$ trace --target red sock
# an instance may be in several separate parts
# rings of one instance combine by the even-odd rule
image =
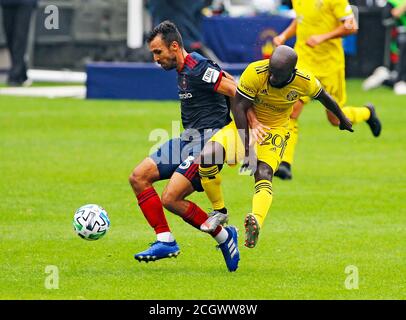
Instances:
[[[189,201],[189,206],[183,219],[185,221],[196,228],[200,230],[200,226],[208,219],[208,216],[206,212],[205,212],[194,203]],[[222,230],[222,226],[218,226],[211,234],[214,237]]]
[[[163,207],[160,199],[154,188],[151,187],[146,189],[138,195],[137,194],[138,203],[145,217],[152,228],[154,228],[156,234],[164,232],[170,232],[168,224],[165,217]]]

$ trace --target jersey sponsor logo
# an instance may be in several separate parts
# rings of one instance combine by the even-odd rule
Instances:
[[[216,83],[219,77],[220,73],[218,70],[208,67],[205,72],[203,76],[202,80],[208,83]]]
[[[278,112],[282,112],[286,111],[286,107],[279,107],[268,103],[258,97],[255,97],[254,102],[255,105],[258,106]]]
[[[247,86],[242,82],[240,82],[240,88],[248,94],[250,94],[254,95],[255,93],[255,91],[249,87]]]
[[[289,92],[286,97],[288,101],[294,101],[298,99],[299,99],[299,93],[297,91],[293,90]]]
[[[192,98],[193,97],[192,93],[182,93],[184,94],[179,94],[179,99],[183,100]]]

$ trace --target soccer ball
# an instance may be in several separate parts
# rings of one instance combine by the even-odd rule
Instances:
[[[95,240],[99,239],[105,235],[108,230],[110,226],[110,221],[107,213],[105,209],[95,204],[88,204],[81,207],[76,211],[74,215],[73,222],[74,229],[78,236],[86,240]]]

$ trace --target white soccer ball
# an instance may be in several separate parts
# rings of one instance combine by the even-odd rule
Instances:
[[[86,240],[95,240],[99,239],[105,235],[108,230],[110,226],[110,221],[107,213],[105,209],[95,204],[88,204],[79,208],[75,213],[73,220],[73,224],[75,232],[82,238]]]

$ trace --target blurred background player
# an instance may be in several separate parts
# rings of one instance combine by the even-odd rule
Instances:
[[[153,154],[146,158],[135,168],[130,177],[129,181],[137,197],[139,206],[148,222],[155,231],[157,239],[148,249],[135,255],[135,259],[148,262],[179,255],[180,250],[166,220],[163,207],[180,216],[188,223],[200,230],[200,226],[208,219],[208,215],[194,203],[184,199],[195,191],[203,191],[198,174],[198,165],[193,162],[207,141],[216,131],[230,122],[229,108],[226,102],[225,96],[235,96],[236,86],[234,81],[226,77],[218,65],[195,52],[189,53],[184,49],[181,35],[174,24],[168,21],[164,21],[152,30],[147,40],[155,61],[165,70],[177,69],[178,75],[178,90],[181,103],[182,124],[185,130],[179,138],[172,139],[165,143]],[[223,254],[229,271],[234,271],[238,268],[239,255],[236,229],[232,226],[223,228],[220,224],[210,233],[217,242]],[[152,185],[155,181],[170,179],[162,195],[162,201]]]
[[[389,0],[382,11],[382,24],[386,29],[386,39],[385,43],[384,64],[376,68],[372,74],[363,82],[363,90],[369,90],[384,85],[392,87],[396,95],[406,95],[406,0]]]
[[[394,93],[401,95],[406,95],[406,0],[388,0],[389,4],[392,8],[391,13],[394,18],[396,22],[397,30],[398,59],[396,67],[396,71],[397,77],[394,84]]]
[[[319,81],[311,74],[296,70],[297,56],[294,50],[287,46],[279,46],[275,50],[271,58],[251,63],[245,70],[241,76],[236,95],[231,104],[235,120],[213,136],[203,149],[199,171],[204,189],[215,211],[221,211],[225,206],[221,186],[221,176],[217,167],[225,162],[234,164],[244,157],[242,170],[250,169],[255,178],[255,191],[252,202],[252,212],[247,215],[244,222],[246,229],[246,237],[245,246],[252,248],[257,244],[259,233],[271,205],[273,196],[272,183],[273,176],[281,161],[284,151],[290,140],[288,127],[290,115],[294,104],[303,97],[307,96],[318,100],[336,116],[341,130],[347,130],[352,132],[352,125],[341,110],[338,105],[322,87]],[[263,141],[258,144],[250,144],[246,111],[253,107],[259,121],[269,128]]]
[[[2,8],[3,19],[3,23],[6,39],[6,44],[10,54],[11,62],[11,66],[8,73],[7,84],[10,86],[17,86],[28,85],[26,54],[30,23],[35,9],[37,5],[38,0],[0,0],[0,4]]]
[[[289,27],[273,40],[276,46],[284,44],[287,40],[296,35],[295,50],[299,56],[298,67],[314,74],[320,81],[327,92],[335,99],[345,115],[354,124],[364,122],[368,124],[374,136],[379,137],[381,130],[381,125],[373,105],[369,104],[363,107],[346,106],[345,60],[342,42],[342,37],[356,33],[358,28],[352,9],[347,0],[293,0],[292,4],[296,14],[296,18]],[[291,116],[289,125],[291,137],[281,164],[275,175],[283,179],[292,179],[291,167],[294,159],[294,153],[298,138],[298,118],[305,104],[310,101],[308,97],[296,101]],[[330,123],[335,126],[339,125],[339,120],[327,109],[327,117]]]
[[[188,0],[148,0],[148,7],[151,14],[153,25],[157,25],[163,21],[170,20],[175,24],[182,35],[184,46],[186,51],[191,51],[196,52],[208,58],[217,62],[221,62],[212,51],[204,44],[201,25],[203,17],[202,9],[208,6],[211,2],[206,0],[196,0],[192,1]]]

